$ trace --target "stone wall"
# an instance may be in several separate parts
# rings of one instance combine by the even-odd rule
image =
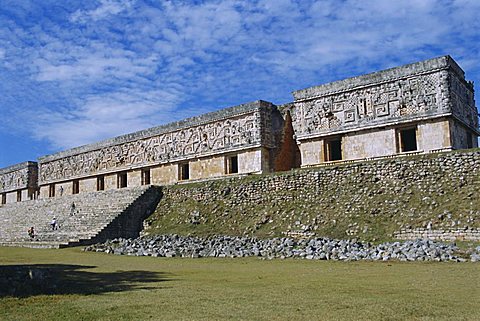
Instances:
[[[393,234],[396,239],[410,240],[421,239],[425,239],[445,241],[454,241],[458,240],[465,241],[480,241],[480,229],[438,229],[420,228],[415,229],[403,229]]]
[[[457,72],[449,72],[449,102],[453,115],[465,126],[471,130],[478,131],[478,111],[475,105],[473,86],[473,83],[465,81],[464,75]]]
[[[466,145],[457,144],[453,144],[451,138],[451,125],[449,120],[443,119],[432,119],[418,125],[417,130],[418,150],[428,151],[433,150],[441,148],[446,148],[461,149],[466,147]]]
[[[462,146],[473,147],[473,148],[478,147],[478,140],[476,135],[473,135],[471,130],[463,124],[455,119],[450,120],[451,126],[450,125],[451,131],[450,135],[453,148],[461,148]]]
[[[397,150],[395,142],[397,133],[394,127],[380,131],[376,130],[366,130],[356,133],[352,133],[346,134],[343,138],[343,159],[358,159],[368,157],[376,157],[396,154]]]
[[[207,234],[211,233],[265,236],[300,235],[336,237],[357,237],[369,240],[393,237],[394,233],[405,229],[428,228],[437,230],[456,229],[480,229],[480,150],[476,150],[409,156],[297,170],[262,176],[252,176],[177,186],[168,186],[163,189],[164,195],[155,214],[147,220],[152,232],[165,233]]]
[[[294,127],[299,138],[308,137],[315,134],[390,123],[396,121],[409,120],[420,117],[431,117],[448,113],[455,116],[472,130],[478,132],[478,118],[474,99],[473,84],[465,80],[464,73],[451,57],[445,56],[424,61],[330,83],[293,92],[295,99]]]
[[[0,205],[22,201],[36,198],[38,189],[37,183],[38,177],[38,167],[36,162],[26,162],[18,164],[6,168],[0,169]]]
[[[320,151],[319,144],[324,148],[324,139],[329,136],[341,141],[342,151],[342,159],[357,159],[396,154],[402,152],[399,136],[394,133],[406,127],[417,128],[417,150],[425,152],[442,149],[461,149],[475,147],[478,134],[478,118],[473,95],[473,84],[465,80],[464,73],[451,57],[445,56],[420,62],[300,90],[293,93],[296,101],[287,107],[292,113],[294,130],[302,152],[306,157],[302,165],[317,164],[324,161],[323,156],[311,154]],[[467,143],[467,137],[476,142],[472,144]]]

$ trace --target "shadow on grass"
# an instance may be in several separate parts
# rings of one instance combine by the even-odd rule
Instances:
[[[105,273],[87,271],[95,266],[69,265],[56,264],[48,265],[37,264],[39,265],[14,265],[0,266],[0,298],[8,296],[19,297],[26,297],[45,294],[79,294],[83,295],[98,294],[109,292],[114,292],[151,289],[159,288],[158,284],[153,284],[170,280],[166,273],[146,271],[120,271]]]

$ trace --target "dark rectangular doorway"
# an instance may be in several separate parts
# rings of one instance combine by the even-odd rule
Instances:
[[[400,130],[400,150],[401,152],[405,152],[416,151],[417,149],[416,128],[410,128],[412,129],[408,129]]]
[[[123,173],[119,173],[117,177],[117,182],[118,188],[123,188],[127,187],[127,173],[125,172],[121,172]]]
[[[334,139],[326,141],[325,148],[325,160],[328,161],[335,161],[342,160],[342,142],[341,138],[337,138],[339,139]]]

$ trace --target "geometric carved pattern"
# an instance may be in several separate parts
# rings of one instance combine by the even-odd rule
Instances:
[[[240,147],[244,148],[262,143],[266,146],[270,146],[273,138],[261,129],[268,124],[261,124],[261,117],[260,113],[264,113],[263,121],[270,121],[269,114],[262,111],[256,111],[248,114],[215,121],[205,124],[185,128],[147,138],[85,152],[56,160],[48,161],[40,164],[40,182],[45,183],[51,181],[65,179],[72,177],[89,175],[114,169],[119,169],[135,165],[143,165],[163,163],[185,158],[191,156],[200,156]]]
[[[352,122],[356,121],[355,120],[355,116],[356,114],[355,110],[348,110],[350,111],[345,111],[344,115],[344,119],[345,123]]]
[[[388,116],[389,114],[389,105],[387,104],[381,104],[383,105],[379,105],[375,106],[375,114],[379,117]]]
[[[478,112],[475,106],[473,94],[456,76],[451,76],[453,77],[449,77],[450,83],[451,92],[452,92],[451,98],[453,113],[463,120],[469,125],[474,128],[478,128]]]
[[[370,124],[380,124],[391,119],[413,115],[421,115],[422,113],[436,111],[440,113],[443,107],[441,97],[448,89],[440,71],[435,71],[429,74],[411,76],[407,79],[400,79],[380,84],[314,98],[301,102],[296,103],[294,122],[293,124],[296,132],[300,137],[318,133],[326,133],[335,128],[339,129],[366,126]]]
[[[24,168],[12,172],[0,175],[0,193],[5,191],[23,189],[28,187],[28,168]]]

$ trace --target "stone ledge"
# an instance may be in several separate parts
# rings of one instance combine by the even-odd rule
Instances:
[[[37,166],[37,162],[31,161],[27,161],[25,162],[24,162],[16,164],[3,168],[0,169],[0,175],[1,175],[24,169],[29,167],[30,166]]]
[[[434,229],[419,228],[415,229],[403,229],[397,232],[394,232],[393,237],[399,239],[403,240],[426,239],[432,240],[453,241],[480,241],[480,230],[478,229],[458,228],[460,229]]]
[[[376,85],[380,83],[388,82],[415,75],[451,68],[461,80],[464,80],[464,72],[450,56],[439,57],[405,65],[376,72],[333,82],[296,91],[292,93],[296,102],[303,100],[312,99],[320,96],[324,96],[344,91],[349,91],[368,86]]]

